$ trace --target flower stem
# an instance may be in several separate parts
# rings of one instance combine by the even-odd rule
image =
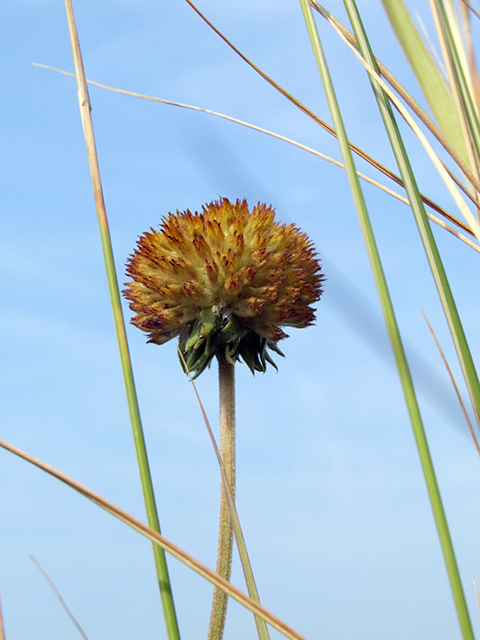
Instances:
[[[222,457],[231,493],[235,498],[235,390],[234,365],[225,361],[222,357],[218,357],[219,369],[220,441],[220,453]],[[233,527],[225,491],[221,485],[219,517],[219,528],[216,572],[226,580],[230,580],[232,560],[233,542]],[[224,632],[228,598],[227,594],[215,587],[213,596],[208,635],[208,640],[221,640]]]

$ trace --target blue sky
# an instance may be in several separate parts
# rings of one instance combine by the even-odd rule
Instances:
[[[278,370],[252,377],[246,366],[237,366],[238,507],[263,604],[308,638],[418,640],[460,637],[424,483],[356,215],[343,171],[287,144],[208,115],[137,100],[92,87],[93,120],[119,279],[138,236],[172,210],[195,209],[220,196],[272,203],[281,222],[294,222],[312,238],[322,259],[327,280],[314,328],[290,332]],[[53,465],[143,519],[144,513],[119,365],[74,80],[31,65],[37,62],[73,71],[64,4],[47,0],[19,0],[1,5],[2,78],[1,233],[2,438]],[[49,573],[90,638],[165,638],[149,543],[79,496],[8,453],[0,451],[0,591],[8,640],[79,637],[28,555],[33,554]],[[97,82],[219,111],[265,127],[339,158],[336,142],[267,85],[214,35],[182,0],[79,2],[75,7],[87,76]],[[420,313],[423,307],[458,375],[451,343],[411,214],[406,207],[367,185],[366,195],[415,381],[475,628],[480,629],[471,576],[479,574],[479,463],[439,357]],[[179,366],[174,345],[149,346],[139,331],[129,325],[128,335],[164,535],[211,567],[215,566],[219,470],[193,393]],[[204,0],[199,7],[254,62],[324,119],[330,120],[298,4],[287,0],[233,3]],[[320,24],[350,139],[395,170],[362,69],[324,25]],[[440,230],[435,231],[475,358],[479,351],[477,289],[468,281],[477,264],[474,252]],[[206,635],[211,587],[172,559],[170,567],[183,640],[195,640]],[[418,91],[391,35],[379,2],[360,2],[378,56],[419,96]],[[406,133],[423,190],[453,211],[453,205],[418,144]],[[225,640],[255,638],[252,616],[232,603]],[[217,382],[214,366],[197,383],[212,424],[216,426]],[[328,9],[343,18],[342,2],[329,2]],[[242,573],[236,564],[232,581],[243,589]]]

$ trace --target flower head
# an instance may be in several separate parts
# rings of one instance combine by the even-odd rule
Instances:
[[[217,354],[232,364],[241,357],[253,371],[265,371],[267,361],[275,366],[268,353],[267,347],[280,353],[276,343],[287,336],[280,326],[305,327],[314,322],[315,314],[311,305],[321,297],[323,277],[314,247],[308,238],[294,224],[286,225],[275,222],[274,209],[259,203],[250,213],[246,200],[233,204],[226,199],[204,205],[201,213],[186,211],[168,215],[162,220],[159,231],[151,230],[142,235],[127,263],[127,275],[132,278],[124,292],[134,316],[131,322],[149,335],[149,342],[162,344],[179,335],[180,347],[189,370],[199,375]]]

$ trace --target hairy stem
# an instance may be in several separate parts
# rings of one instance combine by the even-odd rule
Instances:
[[[232,495],[235,496],[235,392],[234,367],[219,356],[219,394],[220,416],[220,453],[222,457],[228,481]],[[233,542],[233,527],[225,491],[222,485],[220,495],[219,527],[216,572],[226,580],[230,580],[232,560]],[[228,596],[215,586],[213,597],[208,635],[208,640],[221,640],[224,633]]]

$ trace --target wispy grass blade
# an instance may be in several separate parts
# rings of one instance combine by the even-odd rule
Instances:
[[[472,12],[478,19],[479,15],[468,3],[464,1],[459,4],[460,15],[462,19],[463,29],[465,36],[465,40],[472,81],[474,100],[477,109],[477,113],[479,112],[480,98],[480,83],[478,71],[478,67],[475,55],[473,35],[471,27],[471,18]]]
[[[330,134],[336,136],[335,130],[294,97],[290,94],[273,80],[236,48],[200,11],[191,0],[186,1],[210,28],[249,65],[263,78],[273,87],[283,95],[298,108],[316,122]],[[401,178],[379,163],[356,145],[349,141],[350,148],[360,157],[367,161],[378,170],[398,184],[403,186]],[[465,163],[456,152],[454,148],[450,145],[451,151],[458,159],[458,163],[465,167],[463,171],[473,185],[480,193],[480,183]],[[440,138],[446,138],[439,131],[438,133]],[[310,0],[311,3],[316,5],[315,0]]]
[[[320,118],[307,107],[277,83],[252,62],[207,19],[194,4],[191,0],[185,0],[215,33],[253,69],[274,88],[299,109],[319,125],[332,136],[336,137],[336,130]],[[352,151],[379,171],[399,185],[404,186],[401,178],[370,156],[359,147],[350,141],[349,145]],[[473,183],[477,180],[473,174],[468,179]],[[478,183],[478,188],[480,192],[480,183]],[[315,5],[314,0],[311,0]]]
[[[32,561],[45,579],[59,602],[61,606],[76,628],[84,640],[89,640],[85,632],[66,603],[65,600],[50,577],[42,566],[34,556],[30,554],[29,556]]]
[[[91,115],[91,107],[73,10],[71,0],[65,0],[74,61],[77,80],[80,111],[86,144],[105,265],[117,339],[132,429],[148,522],[152,529],[160,532],[160,528],[152,481],[136,392],[123,315],[111,240],[102,188]],[[180,637],[165,554],[161,548],[154,544],[153,552],[166,626],[169,640],[180,640]]]
[[[478,13],[470,3],[466,0],[461,0],[461,2],[460,4],[468,8],[468,10],[472,13],[479,19],[480,19],[480,13]]]
[[[475,592],[477,600],[477,604],[480,612],[480,598],[479,594],[475,577],[473,577],[473,580]]]
[[[87,79],[87,84],[117,93],[145,100],[206,113],[246,127],[286,142],[318,157],[340,168],[346,168],[342,163],[314,149],[282,135],[222,113],[196,106],[129,91],[106,85]],[[468,234],[473,235],[469,226],[422,193],[422,199],[424,203]],[[428,211],[427,216],[434,222],[467,244],[479,253],[480,248],[468,238]],[[405,204],[409,205],[408,199],[382,184],[357,170],[357,175],[363,180],[369,183]],[[38,63],[32,63],[36,66],[57,72],[72,77],[76,75],[60,69]],[[404,186],[401,178],[392,173],[388,174],[388,169],[384,166],[384,173],[399,185]],[[465,189],[461,184],[457,182],[460,188]]]
[[[478,453],[480,454],[480,446],[475,431],[459,389],[452,371],[448,363],[447,359],[435,334],[431,325],[422,310],[422,314],[429,329],[441,357],[450,379],[466,422]]]
[[[0,601],[0,640],[4,640],[6,639],[4,623],[2,607],[1,598]]]
[[[376,244],[367,209],[356,173],[340,111],[320,39],[308,0],[300,0],[305,20],[318,66],[342,153],[347,170],[350,184],[371,264],[398,370],[412,426],[432,507],[453,591],[464,639],[473,640],[473,633],[467,609],[443,506],[417,400],[414,386],[402,342],[380,257]],[[344,0],[349,14],[355,16],[356,10],[354,3]]]
[[[307,640],[304,636],[293,629],[261,605],[250,598],[245,594],[187,553],[152,528],[146,525],[113,503],[44,462],[30,455],[7,442],[0,440],[0,447],[8,451],[52,476],[90,500],[95,504],[150,540],[214,585],[222,589],[243,606],[264,620],[287,638],[291,640]]]
[[[365,67],[369,73],[384,90],[401,115],[414,132],[423,146],[448,189],[459,209],[468,223],[471,232],[480,241],[480,225],[470,210],[461,192],[465,192],[463,186],[459,188],[457,180],[453,178],[451,173],[436,153],[425,135],[406,108],[388,86],[383,81],[378,74],[360,55],[352,46],[351,49]]]

